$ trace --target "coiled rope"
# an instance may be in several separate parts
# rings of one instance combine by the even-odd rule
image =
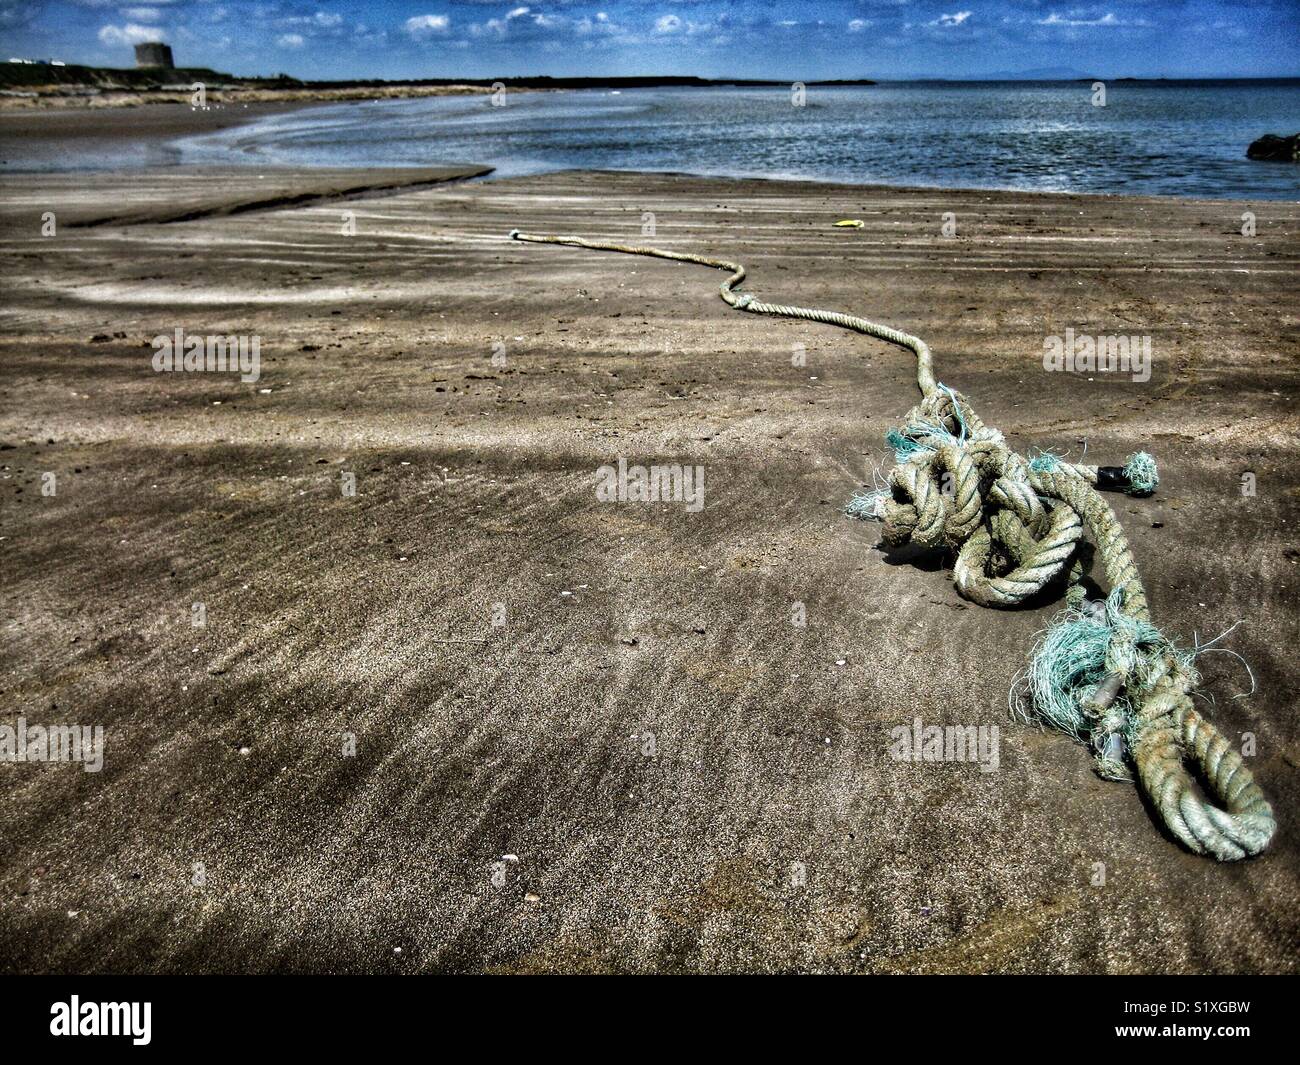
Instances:
[[[957,552],[952,575],[961,596],[989,607],[1016,607],[1055,584],[1065,584],[1068,611],[1038,640],[1025,681],[1039,718],[1091,744],[1101,775],[1120,780],[1131,761],[1141,785],[1172,835],[1192,851],[1228,861],[1259,854],[1276,830],[1272,809],[1238,753],[1193,707],[1190,692],[1198,680],[1191,655],[1178,650],[1152,625],[1145,590],[1119,520],[1097,488],[1123,489],[1137,495],[1151,494],[1159,481],[1154,461],[1144,453],[1133,454],[1123,468],[1069,464],[1048,453],[1027,459],[1008,448],[999,431],[985,426],[962,395],[935,380],[929,347],[915,336],[850,314],[762,302],[735,289],[747,276],[742,264],[685,253],[563,236],[529,235],[513,229],[512,240],[563,245],[693,263],[730,272],[719,292],[728,306],[748,312],[835,325],[907,348],[915,354],[921,401],[886,438],[898,459],[885,489],[856,496],[845,509],[851,516],[881,521],[886,546],[913,544]],[[1089,601],[1085,584],[1093,556],[1099,556],[1110,594]],[[1194,766],[1217,806],[1197,785],[1187,765]]]

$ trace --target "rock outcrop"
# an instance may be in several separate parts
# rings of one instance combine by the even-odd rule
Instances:
[[[1296,162],[1300,161],[1300,133],[1285,137],[1272,134],[1267,134],[1252,142],[1246,152],[1248,159],[1267,161]]]

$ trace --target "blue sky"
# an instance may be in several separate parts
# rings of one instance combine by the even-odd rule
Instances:
[[[517,0],[375,0],[371,2],[252,0],[0,0],[0,56],[40,57],[107,66],[130,66],[133,41],[163,38],[173,46],[178,64],[210,67],[243,75],[283,72],[303,78],[678,74],[806,80],[823,78],[1003,75],[1035,71],[1102,76],[1292,76],[1300,74],[1300,0],[1117,0],[1092,4],[1063,0],[718,0]]]

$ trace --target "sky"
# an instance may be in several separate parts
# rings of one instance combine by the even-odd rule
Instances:
[[[0,0],[0,57],[51,58],[99,66],[131,66],[137,41],[163,40],[172,45],[177,64],[246,75],[284,73],[307,79],[454,77],[680,75],[810,81],[819,79],[1006,76],[1193,77],[1300,76],[1300,0],[1113,0],[1092,4],[1061,0],[522,0],[258,0]]]

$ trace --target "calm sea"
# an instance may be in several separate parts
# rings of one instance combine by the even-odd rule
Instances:
[[[804,106],[795,106],[789,87],[508,93],[500,107],[479,96],[354,103],[271,117],[245,127],[170,144],[164,162],[269,165],[426,165],[447,162],[491,163],[501,177],[579,167],[915,185],[1255,199],[1300,199],[1300,165],[1252,162],[1244,157],[1248,142],[1265,133],[1290,134],[1300,128],[1300,79],[1280,82],[1107,82],[1104,106],[1096,106],[1091,83],[915,83],[854,87],[808,87]]]

